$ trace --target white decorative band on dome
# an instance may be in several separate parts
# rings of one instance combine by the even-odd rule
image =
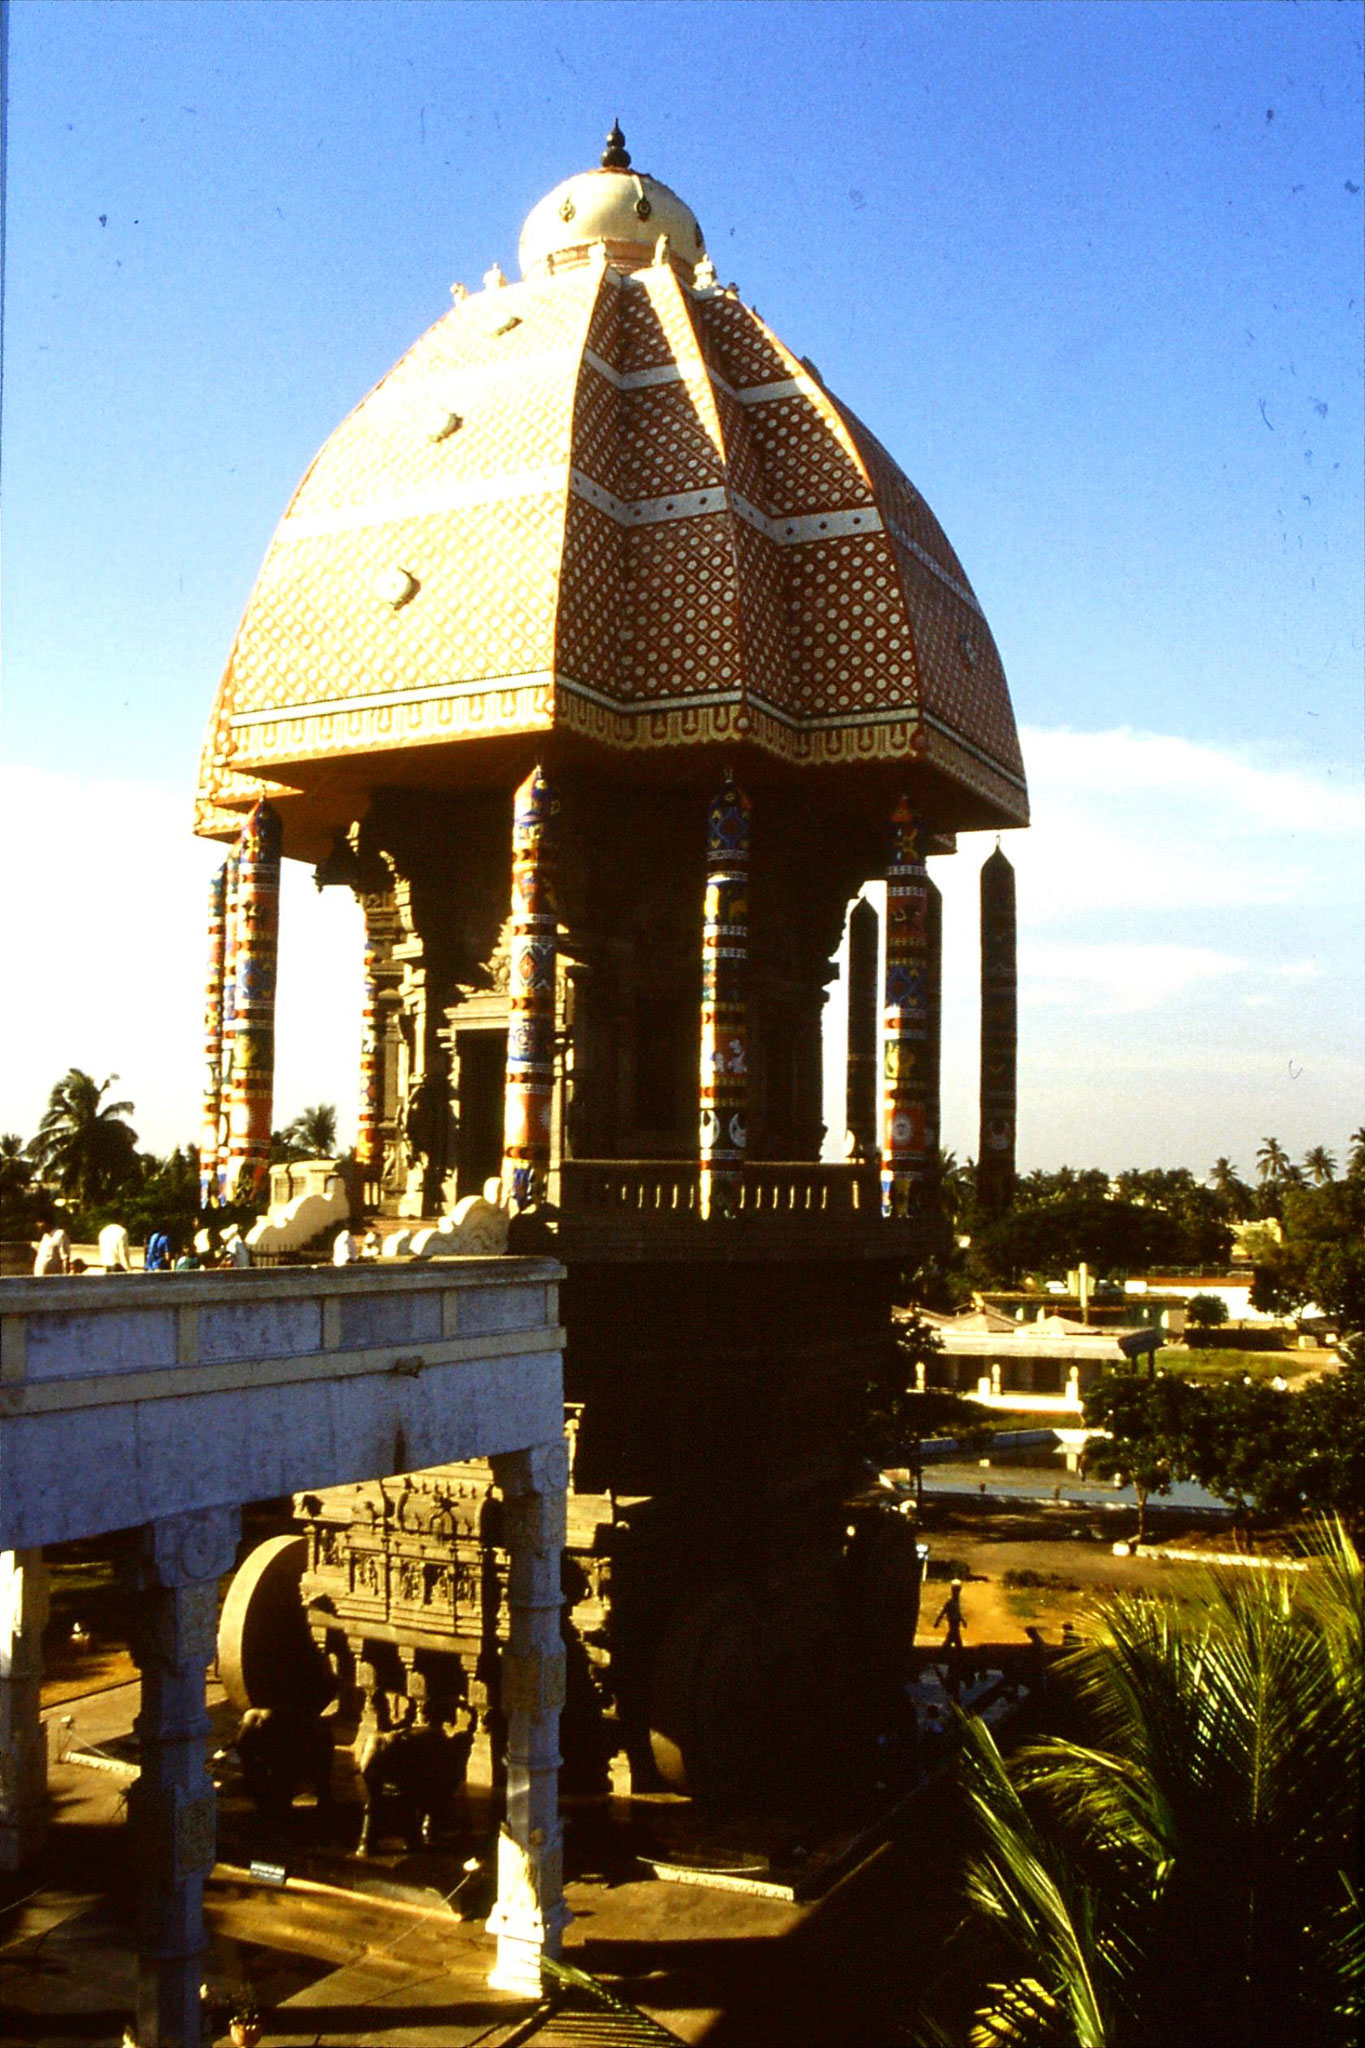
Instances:
[[[946,569],[914,538],[894,516],[888,513],[885,522],[888,533],[976,614],[984,620],[984,614],[973,592]]]
[[[883,523],[875,506],[773,518],[721,483],[704,490],[677,493],[668,497],[633,502],[621,500],[581,472],[574,469],[569,480],[574,495],[591,504],[621,525],[647,525],[730,512],[780,545],[797,545],[854,534],[868,534],[880,531]]]

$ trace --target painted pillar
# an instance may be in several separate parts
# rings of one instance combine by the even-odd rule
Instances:
[[[847,984],[848,1016],[846,1088],[846,1129],[852,1142],[851,1151],[854,1158],[870,1159],[877,1149],[877,1072],[879,920],[874,906],[864,897],[854,904],[849,920],[848,980]]]
[[[932,879],[926,879],[926,1149],[930,1173],[937,1175],[941,1140],[942,903],[941,893]]]
[[[238,851],[235,933],[235,991],[228,1173],[230,1197],[256,1203],[264,1198],[268,1180],[273,1100],[274,1025],[282,832],[278,813],[264,800],[256,805],[243,829]]]
[[[699,1118],[701,1215],[730,1214],[737,1206],[747,1142],[747,981],[749,906],[750,801],[727,773],[723,787],[708,809],[703,934]]]
[[[554,1073],[557,928],[555,797],[541,769],[537,767],[516,791],[514,802],[510,990],[502,1179],[509,1198],[523,1207],[545,1198],[551,1155],[550,1137]]]
[[[986,1214],[997,1214],[1011,1207],[1014,1192],[1017,1101],[1017,986],[1015,877],[1011,863],[998,846],[982,867],[980,887],[981,937],[981,1033],[980,1130],[977,1175],[978,1204]]]
[[[566,1661],[561,1629],[561,1557],[566,1527],[567,1449],[562,1441],[492,1459],[493,1475],[504,1497],[503,1539],[508,1555],[508,1643],[501,1660],[502,1707],[508,1723],[506,1817],[499,1839],[497,1902],[486,1925],[499,1944],[490,1982],[496,1987],[537,1997],[541,1989],[541,1956],[561,1954],[563,1930],[570,1917],[563,1898],[562,1839],[558,1811],[559,1717],[566,1695]]]
[[[907,1215],[914,1191],[923,1184],[929,1167],[928,1130],[927,878],[924,861],[924,827],[905,796],[900,799],[891,821],[892,841],[887,880],[882,1157],[882,1204],[884,1214]]]
[[[16,1872],[38,1852],[46,1836],[49,1817],[47,1778],[47,1731],[41,1720],[42,1636],[49,1612],[47,1577],[40,1550],[0,1552],[0,1873]]]
[[[203,1105],[200,1139],[200,1201],[203,1208],[217,1202],[219,1194],[219,1171],[218,1148],[223,1086],[225,929],[227,866],[225,862],[212,879],[209,892],[208,947],[204,1019],[205,1065]]]
[[[378,1006],[377,939],[368,910],[365,917],[364,972],[359,1098],[354,1158],[363,1200],[368,1200],[368,1186],[378,1181],[381,1165],[381,1140],[379,1127],[382,1115],[382,1052]]]
[[[216,1796],[205,1763],[210,1725],[205,1703],[206,1673],[216,1642],[218,1580],[234,1563],[241,1524],[237,1508],[215,1508],[169,1517],[143,1527],[132,1566],[133,1653],[141,1673],[141,1709],[134,1726],[139,1739],[140,1775],[129,1791],[129,1816],[138,1916],[138,1991],[136,2037],[141,2048],[200,2048],[202,2020],[200,1993],[207,1940],[203,1918],[203,1883],[215,1860]]]
[[[238,852],[234,849],[224,867],[224,934],[219,1103],[216,1157],[217,1201],[224,1204],[230,1199],[229,1172],[232,1119],[232,1099],[235,1086],[234,1067],[238,883],[239,867]]]

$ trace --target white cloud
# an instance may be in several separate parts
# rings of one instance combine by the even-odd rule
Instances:
[[[0,1012],[0,1128],[32,1134],[53,1084],[71,1066],[120,1077],[118,1093],[134,1100],[141,1145],[159,1151],[197,1137],[202,1076],[202,1012],[208,883],[225,851],[191,836],[188,799],[135,783],[86,780],[8,764],[0,772],[0,857],[7,880],[0,917],[4,956],[10,966],[8,999]],[[337,1102],[343,1131],[353,1128],[358,1056],[361,959],[358,908],[344,891],[315,895],[306,869],[287,863],[282,897],[276,1121],[319,1099]]]
[[[1018,949],[1022,1001],[1042,1008],[1097,997],[1103,1012],[1116,1015],[1156,1009],[1199,982],[1244,971],[1246,961],[1202,947],[1178,945],[1026,941]]]

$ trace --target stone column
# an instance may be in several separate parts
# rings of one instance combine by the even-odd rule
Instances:
[[[942,896],[934,881],[926,878],[926,1141],[927,1161],[930,1172],[936,1176],[941,1138],[941,1033],[942,1011]]]
[[[0,1553],[0,1872],[16,1872],[36,1854],[46,1836],[48,1817],[46,1730],[40,1718],[42,1632],[48,1616],[47,1580],[40,1550]]]
[[[235,848],[225,865],[223,982],[219,1109],[216,1154],[217,1199],[221,1204],[230,1200],[229,1169],[231,1147],[232,1105],[236,1084],[234,1057],[235,1045],[236,973],[238,918],[238,893],[239,859]]]
[[[545,1198],[551,1155],[551,1119],[554,1082],[556,971],[558,912],[556,885],[556,799],[541,769],[537,767],[516,791],[514,802],[510,990],[504,1123],[503,1181],[509,1198],[523,1207]]]
[[[998,846],[981,869],[981,1035],[980,1124],[977,1178],[978,1204],[985,1214],[998,1214],[1010,1208],[1014,1195],[1017,1100],[1017,984],[1015,878],[1011,863]]]
[[[363,1007],[358,1114],[354,1155],[358,1195],[366,1207],[377,1197],[377,1185],[381,1168],[381,1141],[379,1128],[383,1110],[382,1055],[378,1001],[377,957],[378,939],[367,911],[365,921]]]
[[[206,1767],[206,1671],[216,1640],[218,1580],[234,1563],[241,1521],[237,1508],[214,1508],[170,1517],[143,1527],[132,1564],[133,1653],[142,1673],[142,1705],[135,1726],[140,1745],[140,1774],[129,1794],[129,1817],[139,1921],[138,2048],[199,2048],[202,2021],[200,1995],[206,1937],[203,1920],[203,1882],[215,1859],[216,1795]]]
[[[502,1705],[508,1724],[506,1815],[499,1842],[497,1903],[487,1925],[498,1941],[497,1957],[489,1981],[495,1987],[534,1996],[541,1991],[540,1957],[560,1955],[564,1928],[570,1916],[563,1899],[562,1842],[558,1812],[559,1716],[566,1694],[566,1663],[560,1627],[562,1551],[566,1524],[567,1450],[562,1441],[493,1458],[493,1472],[504,1499],[503,1539],[508,1555],[509,1642],[502,1656]]]
[[[205,1063],[203,1106],[200,1140],[200,1203],[204,1208],[217,1201],[219,1192],[218,1145],[223,1079],[223,1023],[227,863],[212,878],[209,894],[208,945],[204,1019]]]
[[[879,920],[873,905],[864,898],[855,903],[849,917],[847,1000],[848,1010],[846,1092],[846,1128],[853,1141],[852,1153],[857,1158],[870,1159],[877,1149],[877,1073]]]
[[[274,1026],[282,830],[277,812],[264,800],[256,805],[243,829],[238,851],[234,1024],[228,1178],[231,1197],[254,1202],[264,1199],[268,1179],[273,1102]]]
[[[699,1097],[700,1205],[702,1216],[731,1213],[737,1206],[748,1137],[747,985],[748,981],[750,801],[727,774],[722,789],[710,805],[707,816]]]
[[[904,796],[893,813],[891,855],[887,870],[887,925],[884,1024],[885,1033],[882,1153],[882,1206],[885,1214],[905,1215],[928,1170],[928,978],[927,879],[924,861],[924,826]]]

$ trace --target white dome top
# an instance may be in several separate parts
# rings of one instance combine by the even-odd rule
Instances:
[[[706,253],[703,235],[694,213],[678,195],[662,182],[633,170],[619,130],[613,128],[601,167],[577,174],[560,183],[531,210],[520,233],[519,254],[523,278],[588,260],[596,247],[603,246],[608,262],[622,268],[636,268],[653,261],[660,235],[669,237],[669,257],[689,276]]]

